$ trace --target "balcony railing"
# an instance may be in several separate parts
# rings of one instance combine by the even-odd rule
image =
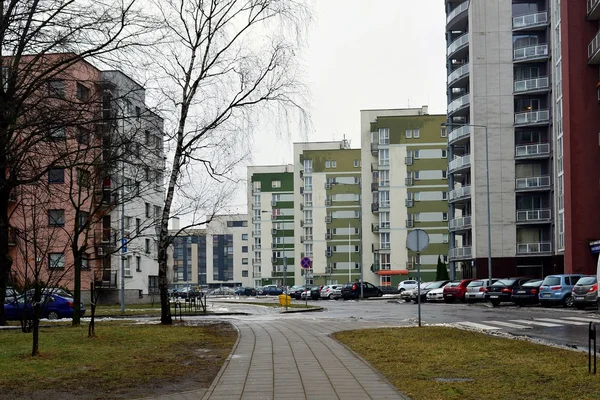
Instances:
[[[378,187],[381,188],[386,188],[390,186],[390,184],[389,180],[381,180],[380,182],[379,180]]]
[[[513,49],[513,59],[516,61],[539,58],[548,56],[548,44],[542,44],[540,45],[530,46],[519,48]]]
[[[516,215],[516,222],[531,222],[546,221],[551,219],[552,214],[551,209],[534,209],[530,210],[517,210]]]
[[[518,93],[521,92],[525,92],[541,90],[549,88],[549,77],[538,77],[540,78],[521,80],[514,82],[514,92]]]
[[[513,29],[518,29],[530,27],[540,25],[544,25],[548,23],[548,16],[546,11],[537,13],[519,16],[513,18]]]
[[[380,222],[379,225],[379,229],[382,230],[390,229],[390,222]]]
[[[467,10],[468,10],[469,5],[470,1],[465,1],[457,7],[455,8],[448,14],[447,19],[447,24],[451,21],[459,14]]]
[[[448,193],[448,200],[450,201],[454,201],[459,199],[464,198],[470,197],[471,193],[471,186],[465,186],[453,190]]]
[[[450,113],[454,112],[457,110],[469,104],[469,94],[466,94],[454,100],[450,103],[449,102],[447,112]]]
[[[517,190],[523,190],[540,188],[549,187],[550,185],[550,176],[538,176],[540,177],[518,178],[517,177],[515,185]]]
[[[594,20],[596,19],[600,19],[600,0],[587,0],[587,9],[588,19]]]
[[[450,249],[449,254],[449,258],[452,259],[467,259],[472,257],[472,248],[470,247],[456,247],[458,248],[454,248]]]
[[[460,48],[468,44],[469,42],[469,38],[468,33],[465,33],[465,34],[461,36],[455,40],[448,46],[447,50],[447,54],[448,56],[455,52]]]
[[[534,243],[517,243],[517,254],[533,254],[548,253],[552,251],[552,247],[550,242],[538,242]]]
[[[372,232],[379,232],[379,224],[377,223],[372,223]]]
[[[448,142],[451,143],[461,138],[470,136],[471,130],[471,126],[462,126],[458,128],[451,131],[448,136]]]
[[[466,216],[464,217],[456,218],[449,221],[449,230],[453,231],[461,229],[470,227],[472,223],[471,220],[471,216]]]
[[[550,121],[550,117],[549,110],[540,110],[536,111],[533,111],[517,113],[515,115],[515,124],[532,124],[548,122]]]
[[[600,31],[598,31],[598,32],[589,44],[588,47],[588,59],[589,63],[594,64],[599,64],[600,62]]]
[[[447,80],[447,84],[450,85],[457,81],[458,80],[469,74],[470,70],[470,65],[466,64],[461,67],[455,70],[450,74],[448,76]]]
[[[539,144],[524,145],[520,145],[515,147],[515,157],[530,157],[537,156],[546,155],[550,154],[550,143],[537,143]]]
[[[379,208],[382,209],[386,208],[390,208],[390,201],[388,200],[384,200],[379,203]]]
[[[471,159],[470,155],[464,155],[466,156],[458,157],[449,162],[448,166],[449,172],[453,172],[454,171],[471,165]]]

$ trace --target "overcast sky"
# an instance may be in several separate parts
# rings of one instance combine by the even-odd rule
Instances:
[[[446,113],[445,85],[446,81],[445,56],[445,21],[444,2],[440,0],[316,0],[314,12],[315,20],[308,39],[308,50],[303,56],[310,93],[310,113],[313,127],[308,133],[308,141],[341,140],[345,134],[354,149],[360,147],[360,109],[418,107],[428,104],[430,113]],[[292,163],[292,142],[306,140],[306,132],[291,132],[291,137],[278,137],[272,132],[261,132],[256,135],[250,165],[264,165]],[[241,186],[237,197],[232,203],[232,211],[246,212],[246,186]],[[273,151],[274,142],[278,151]]]

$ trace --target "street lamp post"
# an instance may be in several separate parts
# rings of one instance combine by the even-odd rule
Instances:
[[[489,280],[488,285],[492,285],[492,268],[491,245],[491,216],[490,193],[489,166],[489,155],[488,132],[488,126],[481,124],[449,124],[443,123],[441,127],[456,126],[460,126],[458,127],[467,126],[477,128],[484,128],[485,136],[485,149],[486,171],[486,186],[487,208],[488,253],[488,278]]]

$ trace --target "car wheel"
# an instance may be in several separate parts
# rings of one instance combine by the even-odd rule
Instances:
[[[60,318],[58,313],[56,311],[52,311],[48,313],[47,318],[50,320],[56,320]]]
[[[404,301],[407,302],[411,302],[411,299],[409,298],[405,298]]]
[[[402,287],[399,291],[399,293],[401,293],[405,291],[404,287],[403,289]]]
[[[330,293],[328,297],[329,300],[332,300],[333,298],[333,293]]]
[[[381,297],[383,296],[383,292],[380,291],[379,293],[378,291],[378,295],[376,296]]]
[[[492,301],[491,302],[492,306],[494,307],[498,307],[500,304],[500,302],[496,300]]]
[[[574,303],[573,297],[571,295],[567,295],[564,300],[564,303],[565,307],[572,307]]]

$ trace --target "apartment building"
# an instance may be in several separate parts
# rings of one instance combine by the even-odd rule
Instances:
[[[361,149],[351,149],[348,140],[341,141],[293,143],[293,164],[299,166],[294,171],[294,199],[300,206],[295,208],[296,220],[295,226],[300,235],[295,237],[295,259],[299,260],[303,257],[309,257],[312,261],[312,268],[308,269],[297,268],[295,272],[295,281],[299,283],[328,284],[343,283],[360,279],[361,268],[361,196],[360,192],[361,178]]]
[[[448,189],[447,170],[448,166],[446,132],[440,125],[446,121],[446,115],[429,115],[427,105],[420,108],[405,109],[361,110],[361,141],[363,214],[362,218],[363,246],[362,262],[365,266],[364,279],[380,286],[395,285],[401,280],[416,276],[417,263],[421,264],[422,280],[435,280],[438,257],[447,263],[449,237],[448,228]],[[430,245],[418,256],[406,248],[406,238],[411,229],[423,229],[429,234]]]
[[[251,213],[251,224],[249,231],[251,238],[251,263],[252,267],[249,274],[250,281],[247,285],[257,287],[270,284],[293,286],[298,281],[296,275],[298,273],[296,248],[299,237],[295,234],[295,219],[294,204],[298,202],[294,195],[294,165],[276,165],[274,166],[249,166],[247,170],[248,192],[248,209]]]

